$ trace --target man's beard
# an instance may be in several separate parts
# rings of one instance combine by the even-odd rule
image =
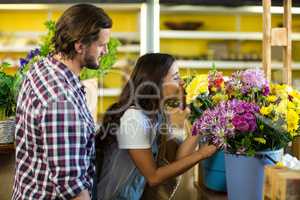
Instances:
[[[96,59],[96,58],[92,56],[87,54],[86,56],[85,54],[84,61],[84,67],[89,68],[87,69],[92,69],[97,70],[99,68],[100,62],[98,66]]]

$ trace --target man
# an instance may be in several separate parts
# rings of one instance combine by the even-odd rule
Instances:
[[[33,64],[22,85],[17,104],[16,125],[16,172],[12,199],[16,200],[23,199],[72,199],[89,200],[93,184],[95,151],[94,144],[95,127],[91,114],[88,110],[83,88],[79,80],[79,74],[83,67],[87,67],[91,69],[97,69],[99,65],[99,58],[107,53],[107,45],[109,41],[112,22],[109,16],[100,8],[86,4],[80,4],[71,7],[64,12],[56,25],[56,33],[53,40],[55,52],[37,63]]]

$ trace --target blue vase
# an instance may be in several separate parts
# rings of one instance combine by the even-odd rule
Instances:
[[[224,151],[219,151],[211,157],[202,161],[203,179],[203,184],[208,188],[212,190],[223,192],[227,191],[226,190],[226,183],[225,166]]]
[[[263,200],[263,192],[264,170],[264,165],[275,165],[272,161],[264,156],[267,155],[276,161],[280,161],[283,154],[283,149],[274,151],[270,151],[258,152],[256,157],[252,157],[244,156],[245,155],[240,155],[225,153],[226,178],[227,182],[227,186],[228,198],[231,200]]]

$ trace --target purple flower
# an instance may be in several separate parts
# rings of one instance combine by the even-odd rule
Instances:
[[[263,92],[264,94],[265,95],[269,93],[269,84],[264,75],[263,71],[259,69],[248,69],[246,70],[233,73],[229,80],[226,84],[227,84],[226,88],[230,91],[241,91],[242,94],[247,94],[252,91],[256,91],[257,90]]]
[[[250,120],[248,121],[255,120],[255,115],[249,112],[248,112],[244,114],[243,117],[245,120]]]
[[[196,135],[201,133],[198,132],[198,127],[197,126],[193,126],[192,129],[192,135]]]
[[[22,70],[25,66],[25,65],[29,63],[30,62],[26,59],[22,58],[20,58],[19,62],[20,60],[20,67]]]
[[[36,55],[39,55],[40,53],[40,49],[38,48],[37,47],[34,51],[35,56]]]
[[[248,125],[249,123],[249,132],[254,132],[257,128],[256,119],[249,121]]]
[[[264,96],[268,96],[270,92],[270,88],[267,84],[266,86],[264,86],[263,90],[263,94]]]
[[[247,122],[242,116],[237,115],[233,118],[232,122],[236,130],[243,132],[248,132],[249,130],[249,124]]]
[[[255,104],[234,99],[226,102],[222,102],[212,109],[206,110],[198,120],[193,124],[192,131],[192,135],[200,134],[208,139],[211,143],[224,148],[226,147],[226,140],[233,137],[237,134],[250,132],[254,132],[257,127],[256,122],[256,118],[254,114],[260,108]]]
[[[238,130],[242,132],[248,132],[249,130],[249,124],[245,121],[241,121],[240,123],[235,125],[236,130]]]
[[[29,60],[40,54],[40,50],[37,48],[33,50],[32,50],[28,53],[27,58]]]
[[[241,78],[242,81],[244,86],[246,87],[258,87],[256,88],[261,89],[266,85],[267,81],[265,78],[263,71],[258,69],[248,69],[243,72]],[[250,89],[252,88],[248,88]]]

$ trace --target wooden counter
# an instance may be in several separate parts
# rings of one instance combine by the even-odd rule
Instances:
[[[12,142],[12,144],[0,144],[0,154],[11,153],[15,151],[15,146]]]

